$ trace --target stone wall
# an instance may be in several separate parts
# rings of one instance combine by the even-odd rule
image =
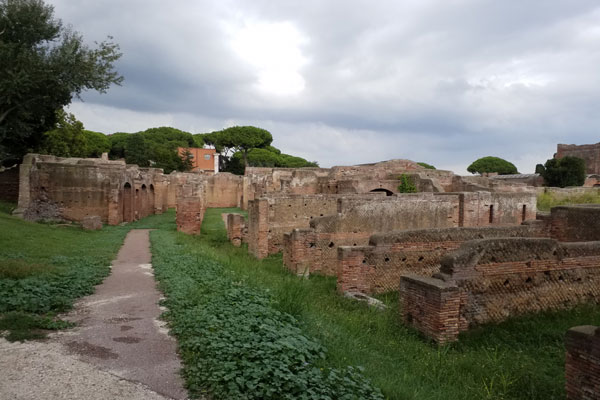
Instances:
[[[358,292],[366,294],[380,293],[398,290],[400,286],[400,279],[402,275],[416,275],[431,277],[440,270],[441,259],[452,250],[456,250],[464,243],[470,240],[485,238],[524,237],[542,237],[547,235],[544,223],[533,221],[529,224],[511,227],[453,228],[409,230],[389,233],[380,233],[370,236],[369,246],[349,247],[340,247],[338,254],[337,275],[337,288],[339,292]]]
[[[15,166],[0,172],[0,200],[8,202],[15,203],[18,201],[19,189],[19,168]]]
[[[284,237],[284,264],[291,271],[300,275],[316,272],[327,275],[337,275],[338,246],[366,246],[370,236],[374,233],[426,228],[440,228],[478,226],[502,226],[517,225],[526,220],[536,220],[536,201],[534,193],[503,193],[475,192],[473,193],[428,193],[406,194],[367,199],[358,197],[340,201],[338,205],[338,213],[314,219],[310,223],[310,228],[294,230]],[[495,215],[490,219],[490,208]]]
[[[162,211],[166,188],[163,183],[158,183],[162,174],[162,170],[127,165],[123,162],[100,159],[60,158],[59,157],[28,154],[20,166],[19,201],[15,214],[31,220],[50,219],[81,221],[88,216],[99,216],[103,222],[113,225],[138,219],[156,212],[157,207]]]
[[[580,326],[572,328],[567,332],[565,340],[566,353],[565,374],[567,399],[572,400],[596,400],[600,398],[600,328],[593,326]]]
[[[249,202],[248,211],[248,246],[250,252],[258,258],[263,258],[270,254],[277,253],[283,249],[284,235],[296,228],[307,228],[311,220],[317,217],[335,213],[337,209],[337,201],[340,195],[279,195],[275,196],[263,197]]]
[[[547,238],[499,238],[477,240],[466,242],[457,250],[442,258],[440,272],[434,279],[414,275],[402,276],[400,290],[403,316],[405,323],[414,326],[426,335],[440,342],[457,340],[458,332],[467,330],[472,326],[492,322],[499,322],[513,316],[545,310],[569,308],[584,302],[600,302],[600,242],[572,243],[563,243]],[[433,307],[425,307],[422,302],[429,298],[440,299]]]
[[[559,159],[568,156],[572,156],[584,159],[586,166],[586,174],[600,174],[600,143],[595,144],[582,145],[564,144],[557,144],[557,152],[554,157]]]
[[[227,213],[225,219],[226,223],[227,235],[228,239],[235,247],[239,247],[242,243],[247,242],[246,222],[244,216],[240,214],[234,213]]]

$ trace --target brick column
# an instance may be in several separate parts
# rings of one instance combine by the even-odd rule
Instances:
[[[315,245],[315,234],[312,230],[306,229],[295,229],[290,233],[284,235],[284,242],[283,259],[285,267],[292,272],[300,276],[309,276],[312,262],[311,251]]]
[[[406,324],[412,326],[428,337],[441,344],[458,340],[459,328],[460,294],[459,288],[453,283],[449,283],[438,279],[412,275],[401,277],[400,288],[400,295],[403,319]]]
[[[567,399],[572,400],[596,400],[600,399],[600,328],[593,326],[579,326],[570,329],[566,334],[565,345],[567,351],[566,356],[565,374],[566,376],[566,389]]]
[[[268,214],[269,210],[268,199],[260,198],[249,202],[248,207],[248,248],[249,252],[259,259],[267,257],[269,246],[268,240],[269,218]]]
[[[234,214],[232,213],[227,215],[227,233],[229,241],[236,247],[240,247],[242,243],[243,232],[244,222],[244,217],[240,214]]]
[[[365,250],[371,248],[370,246],[355,247],[353,246],[340,246],[338,249],[337,286],[337,290],[341,293],[348,292],[357,292],[365,294],[370,294],[371,290],[368,278],[369,278],[370,268],[374,267],[367,264],[365,258]]]

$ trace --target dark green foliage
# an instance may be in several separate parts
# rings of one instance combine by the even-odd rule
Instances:
[[[318,167],[318,164],[314,162],[310,162],[300,157],[292,156],[287,154],[283,154],[280,150],[272,146],[268,146],[265,148],[256,148],[249,151],[247,156],[248,166],[255,167],[269,167],[292,168],[314,167]],[[243,162],[243,156],[241,152],[237,152],[226,162],[225,171],[241,175],[243,175],[245,170]]]
[[[57,122],[55,126],[51,131],[45,132],[40,147],[38,151],[43,154],[49,154],[61,157],[100,157],[102,153],[110,151],[110,145],[108,137],[102,133],[84,130],[83,124],[75,118],[73,114],[66,113],[61,109],[57,111]]]
[[[109,136],[109,141],[111,145],[110,156],[113,159],[124,158],[128,164],[135,164],[141,167],[147,167],[162,168],[166,174],[175,170],[180,171],[186,171],[191,169],[192,165],[190,159],[182,159],[178,152],[178,147],[188,148],[196,146],[196,142],[192,134],[170,127],[160,127],[158,128],[151,128],[144,131],[131,134],[123,133],[116,133]]]
[[[272,297],[265,291],[250,287],[231,274],[208,254],[197,256],[177,244],[176,236],[170,232],[152,232],[153,264],[158,278],[167,297],[165,304],[169,310],[165,316],[172,323],[172,332],[177,336],[181,355],[184,362],[184,374],[189,389],[194,396],[208,391],[213,398],[222,399],[384,399],[379,391],[371,386],[358,369],[349,367],[342,369],[324,368],[320,365],[326,356],[326,350],[318,341],[305,335],[299,328],[295,318],[274,308]]]
[[[0,0],[0,7],[0,118],[0,163],[18,162],[24,154],[38,148],[45,132],[53,129],[56,121],[56,111],[69,104],[74,96],[78,96],[85,90],[93,89],[103,93],[113,84],[120,84],[123,80],[114,69],[114,64],[121,56],[117,45],[108,40],[97,44],[97,48],[91,48],[84,44],[83,39],[78,33],[64,26],[60,20],[53,18],[54,8],[40,0]]]
[[[101,156],[105,152],[110,152],[110,143],[108,137],[103,133],[86,130],[83,130],[83,133],[86,151],[85,150],[86,157],[92,157],[96,158]]]
[[[42,316],[20,312],[8,312],[10,313],[0,314],[0,331],[9,331],[5,338],[9,341],[21,341],[45,338],[47,331],[65,329],[74,326],[72,323],[47,316]]]
[[[434,166],[424,162],[418,162],[417,164],[427,169],[431,169],[435,170],[436,168]]]
[[[519,173],[515,165],[503,159],[496,157],[488,156],[479,159],[473,162],[467,169],[468,172],[475,173],[497,173],[500,175],[515,174]]]
[[[404,174],[403,174],[399,177],[400,181],[400,186],[399,184],[398,188],[399,193],[416,193],[417,191],[416,185],[414,183],[411,177],[408,176]]]
[[[540,174],[543,177],[545,173],[545,169],[544,165],[540,164],[536,164],[535,171],[536,174]]]
[[[271,134],[266,130],[251,126],[234,126],[223,130],[201,135],[204,142],[208,145],[214,146],[217,152],[221,153],[220,159],[222,164],[220,170],[226,170],[225,166],[230,157],[230,153],[241,152],[244,166],[248,166],[248,153],[251,149],[260,148],[264,148],[270,145],[273,139]]]
[[[579,157],[567,156],[560,159],[549,159],[545,164],[543,174],[542,172],[546,186],[557,187],[563,188],[569,186],[581,186],[584,184],[586,175],[585,161]]]

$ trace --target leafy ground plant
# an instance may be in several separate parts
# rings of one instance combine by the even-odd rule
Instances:
[[[541,211],[549,211],[553,207],[561,205],[578,204],[600,204],[600,190],[593,193],[574,194],[566,196],[551,192],[545,192],[538,195],[537,200],[537,208]]]
[[[4,202],[0,207],[0,331],[5,331],[7,340],[22,340],[42,337],[49,330],[66,327],[65,323],[55,318],[56,313],[68,310],[77,298],[92,293],[95,285],[99,284],[110,271],[110,265],[130,228],[137,227],[161,227],[161,217],[150,217],[138,222],[121,227],[112,227],[106,226],[100,231],[84,231],[76,225],[70,226],[31,223],[11,216],[7,213],[15,206]]]
[[[276,309],[271,295],[267,291],[252,287],[239,280],[217,261],[207,256],[189,254],[188,248],[177,243],[178,235],[174,232],[159,231],[152,233],[153,264],[158,278],[167,297],[165,304],[169,310],[166,315],[178,340],[185,367],[184,372],[189,390],[196,396],[206,391],[216,398],[233,399],[383,399],[380,391],[372,386],[358,368],[331,368],[323,365],[327,351],[319,342],[303,333],[295,317]]]

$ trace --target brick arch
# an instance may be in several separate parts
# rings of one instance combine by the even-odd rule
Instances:
[[[386,193],[386,196],[392,196],[394,193],[391,191],[387,189],[383,188],[377,188],[370,191],[371,193],[384,192]]]

